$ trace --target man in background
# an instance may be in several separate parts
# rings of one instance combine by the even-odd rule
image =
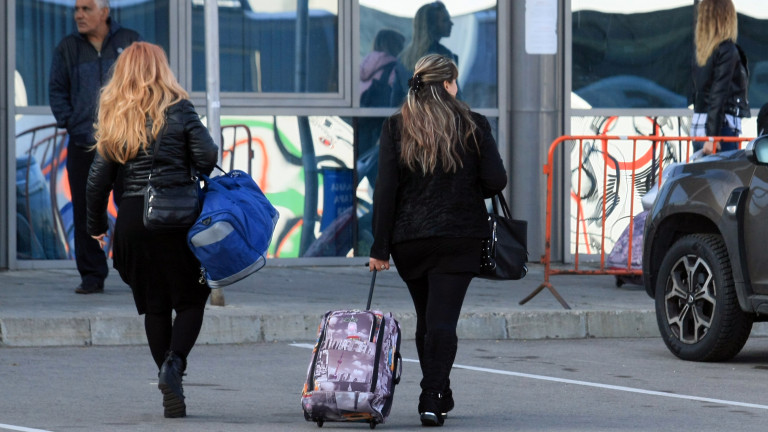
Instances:
[[[112,65],[123,50],[141,37],[137,32],[123,27],[109,17],[109,0],[75,0],[74,14],[77,30],[61,40],[54,53],[49,82],[50,105],[58,127],[66,128],[69,136],[67,151],[67,168],[73,214],[75,260],[82,280],[74,292],[81,294],[101,293],[108,273],[106,256],[96,240],[86,233],[86,184],[94,153],[91,148],[95,143],[93,124],[96,118],[97,103],[101,87],[107,83]]]

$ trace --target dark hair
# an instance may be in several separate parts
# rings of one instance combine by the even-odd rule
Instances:
[[[376,35],[373,44],[373,50],[376,51],[385,52],[395,57],[398,56],[404,47],[405,41],[405,37],[400,33],[394,30],[388,29],[381,29]]]
[[[403,120],[401,142],[402,148],[400,159],[406,167],[412,171],[420,171],[424,174],[432,174],[439,166],[445,172],[455,172],[463,166],[459,149],[469,150],[473,144],[477,150],[477,140],[469,140],[475,133],[477,127],[472,118],[468,106],[451,95],[444,87],[444,83],[454,81],[458,76],[458,70],[455,64],[450,58],[436,54],[430,54],[421,58],[416,64],[416,72],[409,82],[410,86],[406,101],[400,109]]]
[[[429,52],[429,48],[434,41],[439,40],[439,36],[435,34],[436,24],[440,15],[445,14],[449,15],[447,8],[441,1],[436,1],[423,5],[417,11],[413,20],[413,33],[411,43],[403,52],[401,60],[404,66],[410,71],[414,70],[416,62],[424,55]]]

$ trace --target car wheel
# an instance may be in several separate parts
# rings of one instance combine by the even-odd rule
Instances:
[[[683,237],[674,243],[663,258],[656,287],[655,300],[657,321],[662,336],[669,350],[681,359],[696,361],[720,361],[732,358],[742,349],[748,338],[752,327],[752,319],[740,309],[733,281],[730,260],[722,236],[709,234],[695,234]]]

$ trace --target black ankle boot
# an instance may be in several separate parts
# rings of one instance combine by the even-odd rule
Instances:
[[[420,415],[420,419],[423,426],[442,426],[444,422],[442,411],[442,395],[438,392],[432,392],[424,391],[420,394],[418,409]]]
[[[186,366],[185,360],[173,352],[169,352],[161,367],[158,377],[158,387],[163,394],[164,417],[169,418],[186,417],[186,406],[184,400],[185,398],[183,393],[182,380]]]

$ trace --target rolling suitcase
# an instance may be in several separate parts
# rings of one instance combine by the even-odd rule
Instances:
[[[395,387],[399,383],[402,367],[400,348],[401,333],[399,324],[391,314],[370,309],[377,270],[372,275],[366,310],[337,310],[326,312],[318,326],[318,337],[312,355],[302,393],[301,401],[305,419],[314,422],[321,428],[325,421],[352,421],[367,422],[372,430],[378,423],[384,423],[391,409]]]

